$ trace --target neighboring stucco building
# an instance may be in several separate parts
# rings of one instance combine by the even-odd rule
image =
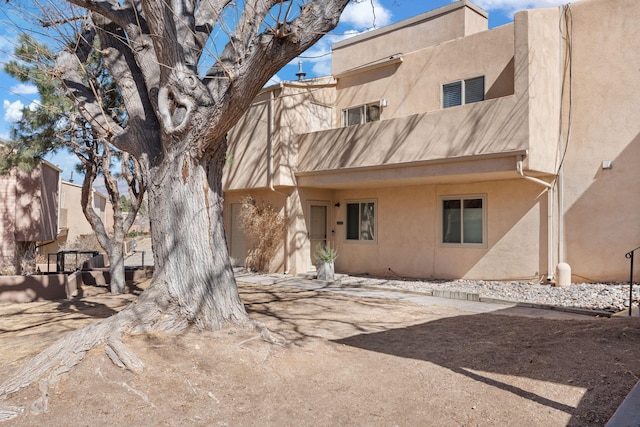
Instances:
[[[49,163],[43,161],[29,173],[13,167],[7,175],[0,175],[0,207],[2,220],[0,222],[0,266],[13,266],[20,272],[19,263],[23,254],[30,251],[35,253],[36,247],[56,239],[58,228],[58,197],[60,182],[59,174],[61,170]]]
[[[96,234],[85,216],[82,209],[81,199],[82,185],[75,184],[71,182],[61,181],[60,191],[59,232],[56,242],[43,248],[43,253],[55,253],[59,250],[61,245],[73,242],[80,237]],[[113,210],[107,196],[93,189],[90,202],[93,208],[105,225],[107,230],[113,230]]]
[[[487,13],[468,1],[460,1],[404,21],[339,42],[333,46],[332,77],[282,83],[265,89],[229,136],[230,146],[224,180],[226,229],[231,255],[240,265],[248,248],[237,217],[241,199],[249,194],[278,206],[289,219],[289,228],[272,270],[297,274],[313,270],[312,249],[327,242],[338,249],[336,272],[430,278],[552,280],[557,263],[566,262],[572,267],[574,281],[627,280],[630,272],[626,252],[640,245],[640,198],[638,194],[640,146],[640,99],[635,92],[640,76],[640,2],[633,0],[586,0],[566,6],[517,12],[513,23],[488,30]]]

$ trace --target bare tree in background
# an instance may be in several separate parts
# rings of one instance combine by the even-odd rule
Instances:
[[[214,330],[230,324],[250,324],[249,319],[238,293],[225,239],[222,214],[223,198],[221,181],[227,146],[226,135],[246,110],[256,95],[274,74],[338,24],[339,17],[349,0],[310,0],[306,1],[252,0],[237,2],[226,0],[68,0],[89,11],[90,20],[86,21],[78,41],[59,54],[56,62],[57,74],[80,112],[100,138],[108,139],[119,149],[133,155],[140,164],[147,188],[155,267],[152,283],[136,303],[110,318],[70,334],[41,354],[0,387],[0,395],[18,390],[50,372],[58,373],[79,362],[85,351],[104,341],[107,353],[115,363],[138,372],[143,365],[120,341],[122,334],[155,331],[179,332],[190,326],[205,330]],[[92,52],[96,37],[100,43],[100,53],[120,92],[128,117],[126,124],[121,124],[104,112],[93,88],[87,86],[80,66]],[[210,52],[223,45],[216,56]],[[202,64],[212,64],[200,73]]]
[[[15,59],[7,63],[4,68],[7,73],[22,82],[33,84],[38,90],[40,97],[39,103],[24,108],[22,118],[12,127],[12,141],[7,142],[6,153],[0,160],[0,172],[14,166],[29,169],[34,168],[47,153],[66,147],[74,153],[81,163],[81,170],[84,174],[81,192],[81,207],[86,218],[94,231],[100,245],[105,251],[109,260],[110,274],[110,289],[112,293],[123,293],[125,289],[124,239],[134,222],[144,196],[144,182],[138,161],[128,153],[117,150],[90,125],[72,101],[64,96],[62,84],[56,76],[55,62],[56,54],[44,44],[37,41],[30,35],[22,33],[14,50]],[[121,124],[127,119],[121,97],[99,54],[99,45],[81,66],[86,83],[92,87],[103,111]],[[93,208],[93,183],[100,174],[103,178],[113,213],[113,228],[109,229]],[[125,213],[120,204],[119,177],[125,181],[131,207]],[[119,161],[122,173],[114,176],[111,169],[114,157]]]

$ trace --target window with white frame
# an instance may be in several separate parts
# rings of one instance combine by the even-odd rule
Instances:
[[[375,241],[376,225],[376,204],[375,200],[366,200],[362,201],[354,201],[346,203],[346,240],[369,241]]]
[[[474,78],[456,81],[442,85],[442,107],[447,108],[482,101],[484,100],[484,76]]]
[[[442,244],[458,244],[481,245],[486,244],[486,228],[485,224],[486,212],[486,196],[467,196],[457,197],[442,197]]]
[[[348,108],[342,111],[342,118],[343,126],[351,126],[380,120],[381,107],[379,102],[368,104]]]

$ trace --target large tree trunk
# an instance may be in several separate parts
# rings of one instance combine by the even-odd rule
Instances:
[[[239,296],[228,253],[222,213],[223,201],[221,179],[225,150],[223,145],[214,158],[195,160],[187,153],[167,154],[161,164],[151,168],[148,183],[149,210],[152,233],[152,245],[155,264],[153,286],[163,287],[178,312],[177,323],[186,321],[202,329],[218,329],[226,324],[245,323],[248,319],[244,306]]]
[[[124,253],[121,243],[120,245],[116,240],[115,244],[111,244],[107,255],[108,255],[110,270],[110,292],[113,294],[125,293],[126,280],[125,276]]]

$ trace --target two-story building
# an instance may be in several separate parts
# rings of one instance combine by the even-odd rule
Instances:
[[[281,208],[290,225],[271,269],[296,274],[313,270],[313,248],[329,243],[338,250],[337,272],[429,278],[461,278],[495,280],[553,280],[558,263],[570,264],[574,281],[627,280],[630,267],[624,253],[640,245],[640,169],[635,165],[640,153],[640,99],[633,89],[640,79],[640,2],[633,0],[587,0],[565,6],[517,12],[512,23],[488,30],[488,14],[468,0],[462,0],[404,21],[339,42],[333,46],[331,77],[288,82],[265,88],[230,135],[230,146],[224,180],[227,237],[232,258],[241,264],[249,246],[237,219],[241,201],[247,194]]]
[[[82,185],[76,184],[72,182],[61,181],[59,199],[59,230],[56,241],[48,245],[43,248],[43,254],[50,254],[55,253],[65,247],[70,243],[76,243],[81,238],[95,235],[93,228],[86,218],[83,211],[81,202],[82,190]],[[91,206],[102,221],[108,231],[113,228],[113,211],[108,196],[92,188],[89,202]]]
[[[60,183],[60,169],[44,160],[35,168],[28,173],[16,167],[12,169],[5,175],[0,175],[0,207],[2,220],[0,222],[0,267],[12,267],[19,273],[22,269],[21,262],[24,255],[28,253],[35,257],[36,247],[56,240],[58,229],[58,199]]]

